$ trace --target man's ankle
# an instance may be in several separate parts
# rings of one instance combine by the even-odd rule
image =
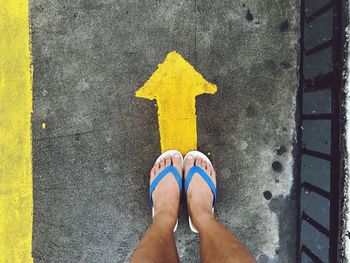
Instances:
[[[174,228],[177,221],[177,217],[175,217],[172,214],[164,212],[160,212],[156,214],[155,215],[153,219],[153,224],[154,224],[165,230],[169,230],[173,231]]]
[[[200,231],[201,228],[207,226],[208,224],[211,220],[215,220],[213,213],[210,211],[203,211],[199,213],[192,213],[191,215],[191,219],[195,227]]]

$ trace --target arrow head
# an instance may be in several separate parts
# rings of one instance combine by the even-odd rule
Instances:
[[[182,56],[175,51],[171,51],[167,56],[163,63],[158,65],[158,69],[154,72],[148,81],[139,89],[135,93],[136,97],[150,99],[150,100],[172,96],[178,97],[179,96],[189,96],[194,97],[203,93],[214,94],[217,90],[216,85],[210,83],[203,78],[201,74],[196,71],[193,66],[186,61]]]

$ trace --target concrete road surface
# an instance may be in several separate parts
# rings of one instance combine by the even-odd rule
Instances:
[[[299,21],[298,0],[283,1],[165,0],[100,0],[54,1],[32,0],[30,4],[30,19],[32,34],[34,111],[32,120],[33,142],[34,210],[33,251],[35,262],[127,262],[151,220],[151,207],[148,198],[149,171],[160,152],[158,120],[156,102],[135,97],[135,91],[143,85],[169,53],[174,50],[183,56],[207,80],[218,87],[216,94],[198,96],[196,100],[198,149],[209,155],[218,174],[218,198],[216,206],[217,218],[237,236],[260,262],[295,262],[295,207],[293,191],[293,157],[295,98],[297,88],[298,28]],[[186,207],[182,206],[176,240],[181,262],[199,262],[198,236],[189,230],[186,215]]]

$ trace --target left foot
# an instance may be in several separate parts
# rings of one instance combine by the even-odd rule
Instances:
[[[180,190],[177,182],[173,174],[167,174],[158,184],[153,192],[152,196],[154,207],[154,216],[153,221],[158,222],[171,229],[174,229],[178,216],[180,200]],[[177,153],[172,156],[168,156],[162,159],[154,165],[150,173],[150,185],[160,172],[161,172],[168,166],[172,165],[176,168],[180,175],[182,175],[182,159],[179,153]]]

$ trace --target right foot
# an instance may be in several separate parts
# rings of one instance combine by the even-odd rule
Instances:
[[[187,190],[187,205],[192,222],[196,228],[202,219],[213,218],[212,208],[213,202],[213,194],[210,188],[203,178],[197,173],[195,173],[192,178]],[[216,186],[216,174],[212,166],[206,160],[202,158],[189,155],[186,159],[184,165],[185,179],[190,169],[194,166],[197,166],[201,168],[205,171]]]
[[[171,229],[173,229],[176,223],[178,215],[179,210],[180,196],[180,192],[178,184],[175,178],[172,174],[168,174],[162,179],[156,187],[152,194],[152,198],[154,206],[154,214],[153,221],[162,223],[162,224],[167,226]],[[179,153],[177,153],[172,156],[167,156],[163,158],[156,162],[150,173],[150,184],[157,177],[159,173],[163,171],[168,166],[172,165],[176,168],[180,175],[182,174],[182,159]]]

